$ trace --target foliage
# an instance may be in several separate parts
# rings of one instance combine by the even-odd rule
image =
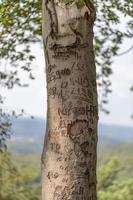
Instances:
[[[120,171],[123,171],[120,160],[119,161],[118,157],[114,157],[116,158],[112,158],[106,165],[102,165],[99,169],[98,174],[98,181],[99,179],[98,186],[98,199],[101,200],[122,200],[132,200],[133,188],[133,182],[132,178],[123,176],[121,177],[121,181],[117,178],[119,177],[118,174],[122,172]],[[126,163],[126,165],[129,165],[131,163]]]
[[[32,50],[32,44],[38,43],[41,44],[41,5],[41,1],[35,0],[16,0],[12,1],[8,0],[1,0],[0,3],[0,57],[1,61],[0,78],[0,86],[10,89],[15,85],[16,85],[25,87],[29,85],[22,83],[22,76],[23,72],[27,72],[29,78],[33,80],[34,78],[32,74],[34,56]],[[111,85],[110,76],[112,73],[111,65],[113,61],[113,57],[118,55],[120,47],[123,42],[125,38],[130,38],[129,39],[133,37],[133,19],[132,21],[133,13],[132,11],[133,7],[133,0],[108,0],[104,1],[100,0],[93,0],[97,11],[97,18],[95,24],[95,48],[97,71],[98,86],[100,93],[100,109],[105,112],[109,113],[105,106],[108,102],[107,96],[111,91]],[[73,0],[64,0],[67,2],[73,2]],[[82,4],[83,0],[76,0]],[[7,130],[9,128],[7,120]],[[3,136],[0,135],[0,141]],[[3,110],[2,113],[6,116]],[[119,28],[125,26],[125,27],[120,29]],[[2,126],[1,122],[0,126]]]
[[[11,131],[11,123],[8,115],[4,113],[2,109],[0,109],[0,153],[4,151],[6,148],[6,140],[10,137]]]
[[[22,70],[29,72],[31,72],[31,64],[33,60],[35,57],[32,55],[31,50],[31,43],[35,43],[40,42],[41,34],[41,4],[38,0],[34,0],[30,1],[25,0],[19,1],[21,0],[16,0],[12,1],[8,0],[1,0],[0,5],[0,47],[1,51],[0,54],[0,58],[6,60],[6,70],[0,72],[1,76],[1,85],[5,86],[10,89],[11,88],[16,84],[20,86],[21,86],[20,78],[18,77],[18,73],[22,73]],[[9,69],[8,67],[7,65],[9,65]],[[30,76],[31,78],[31,73]]]
[[[112,186],[113,182],[116,178],[117,174],[120,169],[119,167],[119,163],[117,159],[118,158],[113,158],[110,162],[106,163],[108,164],[106,165],[101,166],[101,167],[98,174],[98,179],[100,179],[100,181],[98,185],[98,188],[101,190],[105,190],[105,188],[108,188],[111,184]]]
[[[95,25],[95,48],[96,60],[96,64],[98,68],[98,85],[101,87],[98,89],[102,90],[101,95],[101,102],[100,106],[102,110],[106,112],[106,109],[104,109],[103,104],[108,104],[107,95],[111,92],[110,88],[111,84],[109,78],[113,71],[112,72],[111,66],[114,57],[119,55],[119,50],[125,38],[132,38],[133,36],[133,15],[132,11],[133,7],[133,1],[127,0],[122,1],[120,0],[109,0],[105,1],[95,1],[95,2],[97,9],[97,19]]]
[[[17,164],[13,161],[13,156],[8,152],[4,152],[6,153],[0,154],[0,199],[3,200],[40,200],[40,192],[41,194],[40,187],[40,180],[34,171],[34,169],[25,164],[25,161],[22,162],[24,163],[20,166],[18,162]],[[34,162],[31,163],[34,164]]]
[[[26,156],[27,154],[23,156],[17,155],[13,155],[8,152],[4,152],[6,153],[0,155],[0,199],[3,200],[40,200],[41,188],[40,183],[41,179],[40,168],[40,157],[35,154]],[[131,153],[127,151],[131,151],[131,147],[127,145],[126,150],[119,157],[119,151],[122,147],[115,148],[115,157],[111,156],[106,159],[103,152],[100,158],[101,162],[98,165],[98,172],[97,170],[98,178],[98,200],[132,200],[133,189],[132,170],[133,159],[130,157]],[[106,149],[106,152],[108,152],[108,155],[111,155],[112,151],[111,149]]]

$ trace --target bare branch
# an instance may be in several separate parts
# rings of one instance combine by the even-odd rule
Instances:
[[[128,53],[132,50],[133,50],[133,46],[130,47],[130,48],[123,52],[119,54],[117,54],[117,56],[121,56]]]

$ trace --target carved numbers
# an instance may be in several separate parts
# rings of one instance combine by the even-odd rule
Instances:
[[[55,143],[50,143],[50,147],[51,151],[52,151],[58,154],[60,153],[60,150],[61,146],[59,144]]]

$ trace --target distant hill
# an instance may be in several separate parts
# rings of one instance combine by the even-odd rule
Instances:
[[[13,136],[16,138],[20,137],[27,138],[35,138],[33,139],[39,138],[43,136],[45,132],[45,120],[41,118],[32,118],[34,119],[28,118],[18,118],[20,119],[16,119],[12,120],[12,128]]]
[[[98,130],[99,138],[99,145],[106,145],[104,146],[112,145],[112,146],[120,144],[133,143],[133,127],[123,126],[117,125],[113,125],[99,124],[99,132]]]
[[[29,153],[36,153],[41,152],[43,144],[44,139],[45,127],[45,120],[40,118],[31,119],[29,118],[21,118],[23,119],[12,120],[12,128],[13,134],[10,141],[9,140],[9,145],[14,152],[17,153],[24,153],[22,154]],[[99,141],[98,143],[99,147],[112,147],[117,146],[122,144],[126,144],[133,143],[133,128],[121,126],[111,125],[99,124],[99,128],[98,133],[99,137]]]
[[[9,146],[13,152],[19,154],[36,153],[40,153],[42,150],[44,140],[45,128],[45,120],[40,118],[33,118],[35,119],[27,118],[16,119],[12,120],[12,133],[11,138],[9,141]]]

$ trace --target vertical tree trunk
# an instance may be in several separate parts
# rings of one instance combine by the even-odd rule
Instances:
[[[98,117],[97,108],[96,71],[95,68],[93,46],[93,24],[95,17],[95,10],[92,4],[89,0],[86,0],[82,5],[74,2],[67,5],[59,0],[43,0],[43,37],[46,62],[47,84],[48,103],[46,136],[42,156],[42,200],[96,200],[96,157],[97,135],[97,121]]]

